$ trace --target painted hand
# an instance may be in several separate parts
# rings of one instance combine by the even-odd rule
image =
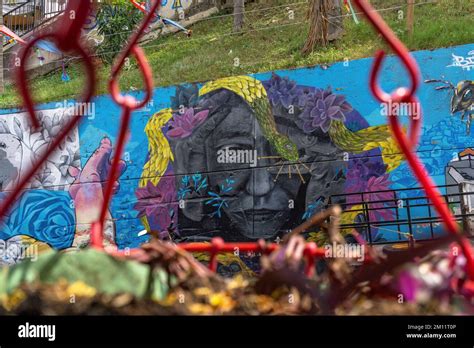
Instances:
[[[88,245],[90,238],[90,225],[99,218],[100,211],[103,201],[105,188],[111,165],[112,144],[109,138],[105,137],[101,141],[100,145],[89,159],[80,173],[73,169],[70,174],[76,177],[76,178],[69,191],[74,203],[76,214],[76,232],[73,244],[74,247],[84,247]],[[104,241],[106,245],[115,245],[115,235],[113,222],[109,211],[104,228]],[[124,161],[120,161],[120,166],[119,170],[120,176],[126,170],[126,164]],[[120,188],[118,179],[114,184],[114,193]]]

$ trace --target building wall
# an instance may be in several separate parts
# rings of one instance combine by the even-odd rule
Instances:
[[[148,106],[133,115],[130,136],[123,157],[123,172],[111,205],[108,235],[121,248],[138,246],[149,238],[148,229],[179,241],[205,240],[218,235],[229,241],[245,241],[263,238],[274,240],[326,206],[329,201],[343,203],[348,212],[342,217],[345,224],[369,218],[373,222],[395,220],[396,209],[385,209],[392,203],[369,203],[399,197],[423,195],[395,145],[386,126],[384,107],[376,102],[368,89],[368,75],[373,59],[369,58],[313,67],[256,74],[246,77],[234,77],[210,82],[155,89],[153,99]],[[97,97],[91,105],[83,106],[84,118],[76,133],[72,134],[36,177],[0,230],[0,239],[24,243],[38,240],[59,249],[86,244],[88,224],[97,214],[103,191],[102,183],[107,177],[112,148],[116,143],[121,112],[108,95]],[[422,83],[418,94],[424,110],[422,137],[417,152],[438,185],[446,184],[445,168],[462,150],[473,146],[472,135],[461,119],[461,112],[450,113],[453,89],[435,89],[444,83]],[[3,110],[0,119],[0,178],[4,194],[10,189],[35,157],[35,152],[57,134],[68,117],[66,110],[75,105],[70,101],[41,105],[44,130],[35,132],[28,128],[24,114],[13,110]],[[443,79],[457,85],[459,81],[473,80],[474,44],[413,53],[420,66],[423,79]],[[382,84],[386,91],[407,83],[407,76],[392,56],[385,64]],[[389,228],[371,228],[371,241],[397,240],[408,226],[393,226]],[[363,198],[372,210],[365,218],[356,213],[361,196],[350,194],[366,192]],[[434,227],[421,224],[412,227],[415,238],[429,237],[428,230]],[[307,238],[318,240],[320,232],[314,230]],[[462,107],[467,110],[470,106],[467,94]],[[439,234],[443,229],[437,224],[434,233]]]

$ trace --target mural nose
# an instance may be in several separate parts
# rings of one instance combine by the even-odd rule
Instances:
[[[246,188],[248,193],[254,196],[263,196],[267,194],[272,191],[275,185],[271,175],[267,169],[268,168],[258,168],[253,170],[247,183]]]

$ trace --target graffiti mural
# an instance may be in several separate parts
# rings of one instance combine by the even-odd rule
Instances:
[[[446,67],[456,67],[461,68],[464,70],[470,71],[474,66],[474,51],[470,51],[464,56],[460,56],[453,54],[452,55],[452,63]]]
[[[459,113],[462,121],[466,121],[466,126],[467,134],[470,134],[471,128],[470,130],[471,121],[474,117],[474,81],[465,80],[458,82],[456,86],[449,81],[439,80],[434,79],[424,81],[428,83],[436,82],[444,84],[440,86],[436,87],[436,90],[442,90],[446,89],[451,91],[452,95],[450,103],[450,111],[452,115]]]
[[[367,88],[367,74],[373,59],[362,59],[333,65],[323,69],[316,67],[223,78],[207,82],[156,89],[152,102],[133,116],[130,137],[122,159],[122,176],[117,184],[108,219],[106,242],[122,248],[136,247],[153,236],[174,241],[208,241],[217,235],[228,241],[279,240],[290,230],[330,204],[341,203],[345,209],[342,224],[371,222],[372,228],[359,230],[371,242],[396,241],[409,233],[420,239],[428,233],[442,233],[438,225],[422,223],[410,225],[383,226],[379,223],[403,219],[410,213],[403,200],[422,195],[387,127],[383,107],[374,100]],[[103,181],[107,176],[121,113],[108,95],[94,100],[95,117],[84,118],[76,133],[35,178],[2,227],[0,239],[13,241],[18,245],[36,243],[60,249],[86,246],[89,240],[88,227],[97,216],[102,197]],[[418,153],[438,185],[446,185],[446,167],[458,168],[459,153],[474,146],[471,134],[465,132],[472,113],[472,79],[468,70],[448,68],[453,56],[464,56],[474,49],[473,44],[430,51],[414,52],[426,81],[421,87],[420,98],[426,115]],[[47,141],[62,124],[61,112],[51,104],[42,107],[44,130],[31,134],[23,118],[9,110],[2,111],[0,128],[1,191],[8,191],[18,179],[37,149]],[[253,269],[251,258],[220,258],[223,273]],[[384,70],[390,77],[387,89],[403,84],[406,77],[394,58],[390,58]],[[307,239],[322,242],[321,230],[307,232]],[[428,214],[417,208],[411,214]]]
[[[22,168],[27,168],[37,159],[38,155],[59,132],[67,120],[63,109],[43,110],[38,116],[42,125],[41,130],[32,130],[27,120],[26,115],[22,113],[0,116],[0,148],[2,152],[0,171],[0,189],[9,190],[18,182],[23,172]],[[29,188],[49,188],[55,190],[64,190],[64,184],[69,184],[74,180],[70,172],[80,169],[79,136],[77,130],[67,137],[66,141],[61,147],[46,163],[30,184]]]
[[[138,202],[134,207],[147,230],[167,233],[174,226],[179,226],[179,232],[173,231],[178,240],[207,240],[215,235],[232,241],[253,240],[260,238],[273,239],[282,236],[305,219],[325,207],[332,193],[363,190],[367,185],[383,190],[390,186],[386,174],[401,162],[386,126],[367,127],[361,115],[348,103],[343,95],[335,93],[329,88],[323,89],[298,85],[292,81],[274,74],[271,79],[263,82],[247,76],[227,78],[209,82],[200,88],[196,86],[178,88],[175,98],[181,103],[158,112],[150,119],[145,128],[149,144],[148,156],[136,194]],[[366,161],[359,155],[371,152],[377,157]]]
[[[71,133],[28,184],[26,190],[0,226],[0,238],[3,242],[2,247],[8,248],[8,253],[1,249],[2,263],[12,263],[25,252],[25,248],[40,243],[43,249],[55,248],[60,249],[87,246],[89,239],[89,228],[101,205],[92,203],[102,196],[102,181],[107,178],[109,161],[112,150],[112,142],[107,138],[103,139],[95,152],[82,169],[79,148],[79,135],[77,130]],[[70,109],[48,109],[37,114],[41,124],[40,130],[31,129],[25,112],[0,116],[0,199],[4,198],[19,181],[22,176],[68,121],[71,116]],[[105,234],[108,243],[114,243],[113,227],[110,222]]]

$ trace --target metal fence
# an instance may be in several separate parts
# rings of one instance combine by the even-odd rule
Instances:
[[[63,0],[26,0],[21,1],[5,1],[3,14],[4,24],[19,36],[23,36],[29,33],[38,27],[44,24],[64,11],[67,1]],[[8,44],[8,41],[4,40],[4,45]]]
[[[433,206],[420,187],[403,189],[331,195],[328,206],[338,203],[346,211],[350,211],[357,217],[353,223],[340,225],[342,229],[354,229],[361,233],[370,244],[380,244],[395,243],[409,240],[409,236],[413,236],[414,240],[421,241],[433,240],[446,234],[441,220],[437,215]],[[466,192],[463,185],[448,185],[438,186],[461,228],[472,237],[474,222],[474,211],[470,203],[474,197],[474,191]],[[374,197],[384,197],[381,199],[374,199]]]

